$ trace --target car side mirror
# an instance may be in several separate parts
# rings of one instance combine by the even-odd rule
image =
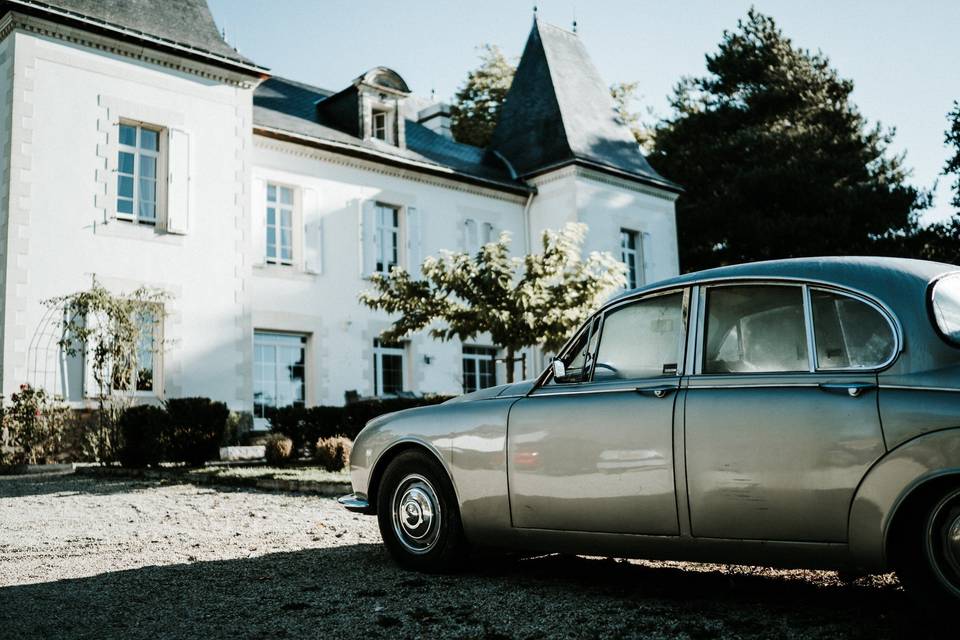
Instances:
[[[565,366],[562,360],[558,359],[554,359],[552,363],[552,370],[553,376],[556,381],[562,381],[566,376],[566,371]]]

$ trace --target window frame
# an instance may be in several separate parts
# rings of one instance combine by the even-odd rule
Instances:
[[[162,303],[155,303],[153,312],[152,333],[153,348],[152,355],[153,359],[152,368],[151,389],[138,389],[139,375],[139,367],[131,373],[131,379],[126,382],[131,386],[126,389],[114,387],[112,373],[109,394],[137,398],[163,398],[163,352],[165,311]]]
[[[691,376],[723,377],[736,376],[768,376],[878,372],[891,366],[897,359],[902,350],[903,341],[901,326],[895,314],[885,305],[865,293],[826,282],[812,280],[785,278],[733,278],[721,280],[700,282],[695,285],[696,309],[696,328],[692,362],[688,359],[686,368]],[[706,297],[708,289],[732,286],[791,286],[801,288],[808,366],[807,370],[781,371],[704,373],[703,368],[705,353],[706,307]],[[811,289],[842,295],[864,303],[880,313],[890,328],[894,339],[894,347],[890,356],[882,363],[867,367],[849,367],[839,368],[819,367],[817,354],[810,293]]]
[[[379,201],[374,201],[374,234],[375,238],[374,247],[373,273],[379,273],[385,275],[389,275],[393,266],[402,267],[405,263],[404,239],[406,234],[404,220],[404,207]],[[378,265],[387,265],[384,252],[386,247],[386,232],[391,233],[396,242],[395,264],[378,269]],[[396,224],[389,227],[381,225],[381,210],[392,210],[396,217]]]
[[[497,380],[496,361],[499,350],[497,347],[485,345],[461,344],[461,366],[463,367],[464,361],[470,360],[473,370],[473,374],[479,383],[480,375],[479,367],[481,362],[486,361],[491,362],[493,367],[492,374],[493,379],[492,384],[488,387],[482,387],[478,385],[477,388],[469,391],[467,390],[465,370],[462,373],[463,381],[461,385],[464,393],[468,393],[492,387],[497,386]],[[467,349],[485,350],[487,354],[479,353],[466,353]]]
[[[401,357],[401,392],[408,390],[408,347],[408,342],[385,343],[389,344],[397,344],[401,346],[384,346],[385,342],[376,337],[373,341],[373,361],[374,369],[373,382],[374,386],[373,393],[374,397],[397,397],[395,391],[388,394],[383,392],[383,368],[382,359],[383,355],[397,356]]]
[[[629,290],[642,286],[645,276],[643,272],[643,261],[642,232],[632,229],[620,227],[620,251],[621,261],[627,268],[625,288]],[[633,240],[634,248],[624,246],[624,237],[626,236]],[[631,283],[631,274],[630,265],[627,261],[628,255],[632,256],[633,262],[633,280]]]
[[[251,365],[255,369],[257,365],[256,350],[258,342],[258,336],[273,337],[292,337],[301,339],[300,345],[303,352],[303,405],[307,405],[309,348],[310,334],[292,331],[285,331],[255,328],[253,332],[253,347]],[[256,416],[256,403],[255,398],[257,390],[257,379],[255,371],[251,371],[252,391],[254,430],[261,430],[268,428],[269,418]],[[277,376],[276,355],[275,351],[274,364],[274,385],[278,383]],[[281,346],[278,342],[272,346]]]
[[[113,160],[115,164],[115,192],[113,200],[113,216],[116,220],[160,229],[166,217],[166,194],[168,167],[168,140],[169,130],[163,126],[129,118],[120,118],[116,125],[116,147]],[[155,161],[155,183],[154,215],[153,219],[140,218],[140,168],[142,155],[153,157]],[[120,153],[132,153],[134,157],[133,180],[133,198],[121,197],[118,183],[121,175]],[[153,151],[139,147],[143,129],[157,134],[157,150]],[[121,143],[120,129],[124,126],[133,127],[137,133],[134,146]],[[119,207],[120,198],[132,201],[133,213],[120,212]]]
[[[278,181],[264,180],[262,209],[263,219],[264,264],[282,268],[299,267],[302,261],[301,240],[300,225],[301,191],[296,185]],[[281,227],[279,223],[281,212],[284,207],[279,200],[279,189],[289,189],[292,194],[292,202],[289,206],[291,213],[291,258],[288,262],[281,259],[280,252],[282,246],[280,238]],[[267,209],[272,207],[276,209],[275,220],[276,235],[275,240],[276,255],[272,260],[269,256],[270,245],[267,236],[270,227],[267,215]],[[272,185],[277,189],[278,199],[272,203],[269,198],[269,189]]]

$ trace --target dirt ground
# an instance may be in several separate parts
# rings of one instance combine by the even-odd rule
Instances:
[[[85,478],[70,476],[0,477],[0,638],[365,638],[885,638],[918,637],[923,621],[891,575],[844,582],[833,572],[768,570],[742,567],[549,556],[520,560],[484,560],[460,576],[426,576],[398,570],[384,553],[374,518],[349,514],[328,498],[150,482]]]

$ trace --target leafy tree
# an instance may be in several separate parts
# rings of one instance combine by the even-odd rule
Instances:
[[[953,147],[952,154],[946,163],[943,171],[944,175],[953,175],[952,185],[954,192],[952,203],[954,207],[960,208],[960,101],[957,101],[948,115],[950,122],[950,126],[945,135],[945,142]]]
[[[888,154],[894,132],[868,123],[850,99],[854,83],[840,77],[823,54],[796,48],[771,18],[751,9],[734,31],[725,31],[717,52],[706,56],[708,76],[683,79],[676,87],[670,103],[675,113],[657,126],[651,163],[663,174],[687,189],[677,203],[678,230],[682,269],[693,270],[728,263],[806,255],[876,253],[878,238],[908,232],[915,220],[915,212],[929,204],[929,195],[905,183],[909,173],[901,157]]]
[[[376,274],[371,279],[374,289],[360,295],[360,301],[369,307],[399,315],[390,329],[381,334],[381,339],[394,341],[429,327],[431,336],[442,340],[459,339],[465,341],[485,332],[506,351],[507,381],[513,382],[513,366],[518,352],[527,347],[540,344],[548,351],[557,351],[569,336],[607,295],[625,284],[625,266],[608,253],[593,252],[585,260],[580,256],[586,225],[570,223],[558,232],[546,230],[542,237],[542,252],[520,258],[509,256],[510,236],[502,233],[498,241],[488,243],[474,256],[461,252],[444,252],[438,257],[427,257],[422,266],[423,279],[413,280],[407,271],[395,267],[389,275]]]
[[[653,149],[655,124],[652,123],[655,118],[652,108],[648,106],[644,108],[642,112],[633,111],[633,104],[640,99],[639,92],[639,82],[622,82],[611,85],[610,92],[614,102],[618,116],[629,129],[643,150],[648,153]]]
[[[511,84],[516,68],[504,55],[498,46],[487,44],[480,47],[480,66],[469,72],[467,78],[455,96],[451,109],[451,129],[456,141],[480,147],[488,146],[498,119],[501,108]]]
[[[161,291],[141,286],[127,295],[114,295],[94,280],[90,289],[45,300],[43,304],[64,311],[58,347],[69,357],[82,355],[96,385],[96,397],[98,405],[97,432],[97,459],[111,460],[119,443],[116,431],[117,421],[129,399],[128,391],[136,376],[141,380],[151,372],[140,370],[139,363],[141,336],[144,326],[161,322],[164,302],[169,296]]]

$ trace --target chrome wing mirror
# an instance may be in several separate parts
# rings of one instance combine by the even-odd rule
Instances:
[[[566,376],[566,370],[563,361],[557,358],[552,361],[552,370],[553,376],[556,381],[562,381]]]

